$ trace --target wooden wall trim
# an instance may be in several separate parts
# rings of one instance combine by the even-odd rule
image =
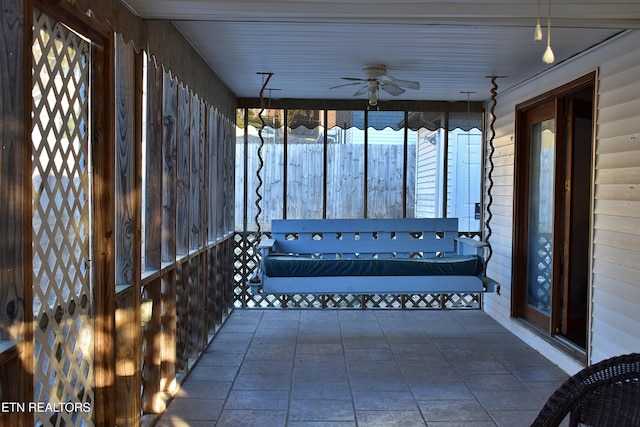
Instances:
[[[23,12],[19,2],[9,2],[0,9],[0,44],[3,48],[0,52],[0,73],[3,77],[0,88],[0,141],[2,145],[0,152],[0,206],[2,217],[0,224],[0,340],[21,340],[23,335],[23,323],[27,318],[24,306],[23,271],[19,268],[23,259],[23,237],[22,233],[25,220],[23,207],[27,205],[22,187],[24,175],[28,175],[23,166],[26,158],[23,141],[25,137],[24,126],[24,106],[22,88],[29,73],[23,72],[23,52],[27,50],[23,43]]]

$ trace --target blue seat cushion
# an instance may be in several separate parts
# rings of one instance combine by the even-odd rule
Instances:
[[[314,258],[307,256],[271,254],[262,260],[262,268],[267,277],[310,277],[333,276],[419,276],[452,275],[479,276],[483,273],[482,260],[478,255],[457,255],[442,257],[402,259],[324,258]]]

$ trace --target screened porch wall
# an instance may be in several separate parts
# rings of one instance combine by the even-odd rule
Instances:
[[[233,304],[231,280],[233,197],[233,122],[222,114],[153,60],[147,59],[143,125],[143,137],[141,143],[141,273],[140,282],[142,299],[152,304],[152,316],[143,328],[142,403],[143,412],[152,414],[164,411],[165,397],[176,390],[177,383],[188,373],[195,359],[202,353]]]
[[[236,98],[173,27],[167,22],[146,22],[132,15],[119,1],[80,1],[56,3],[58,17],[80,15],[88,27],[107,28],[105,21],[116,34],[107,51],[114,66],[100,77],[111,77],[105,86],[109,86],[113,122],[100,129],[107,133],[100,169],[116,169],[109,182],[99,182],[110,200],[100,200],[96,214],[101,236],[114,242],[115,257],[110,250],[99,253],[110,261],[98,266],[116,280],[98,280],[95,289],[106,296],[113,310],[97,307],[103,329],[94,331],[96,338],[91,344],[91,368],[110,381],[94,395],[95,425],[140,425],[142,416],[162,411],[170,392],[191,367],[232,305],[232,269],[234,137],[233,132]],[[12,56],[1,55],[0,134],[4,148],[0,157],[0,202],[2,237],[2,273],[0,279],[0,392],[3,402],[35,402],[33,371],[48,371],[45,358],[34,358],[33,330],[41,319],[33,319],[33,306],[30,249],[32,218],[29,149],[31,99],[23,97],[23,84],[30,95],[32,72],[29,66],[32,51],[24,48],[31,35],[29,14],[34,3],[9,0],[0,11],[0,42]],[[34,425],[33,412],[0,413],[0,425]],[[181,242],[187,241],[186,250],[176,250],[174,224],[187,222],[189,232],[180,234]],[[152,303],[151,317],[142,326],[141,299]],[[188,153],[181,166],[168,148],[173,143],[178,154]],[[189,206],[178,219],[176,205]],[[44,425],[57,422],[43,413]],[[144,67],[153,75],[143,82]],[[141,175],[151,176],[142,188]],[[178,181],[176,172],[188,171]],[[142,56],[151,55],[148,66]],[[46,391],[55,398],[57,390]],[[171,226],[171,211],[176,215]]]
[[[431,308],[456,307],[480,308],[480,294],[424,295],[375,295],[364,297],[345,295],[292,295],[281,297],[249,293],[246,283],[260,262],[253,250],[257,240],[270,232],[270,220],[277,219],[459,217],[461,233],[479,238],[481,219],[476,216],[476,206],[481,205],[482,129],[482,112],[480,103],[451,103],[442,109],[432,109],[437,103],[391,104],[380,110],[287,108],[239,108],[236,119],[236,237],[235,281],[236,307],[414,307]]]
[[[482,125],[482,111],[475,102],[470,112],[458,111],[472,106],[460,102],[455,111],[374,110],[331,110],[268,108],[263,111],[264,130],[259,117],[260,109],[240,108],[236,120],[236,231],[269,230],[271,219],[350,218],[458,217],[462,231],[477,234],[480,230],[480,222],[475,211],[475,205],[481,203]]]

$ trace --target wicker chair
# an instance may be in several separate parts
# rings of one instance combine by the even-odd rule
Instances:
[[[556,427],[569,415],[569,426],[576,426],[580,424],[590,426],[640,426],[640,353],[634,353],[610,358],[585,368],[568,379],[552,394],[533,423],[531,427]]]

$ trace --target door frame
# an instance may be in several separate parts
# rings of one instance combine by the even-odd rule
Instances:
[[[527,121],[527,115],[546,104],[553,103],[556,126],[555,163],[560,165],[565,171],[567,167],[566,136],[565,97],[590,87],[594,89],[594,106],[595,104],[596,72],[594,71],[571,82],[517,105],[515,115],[514,174],[512,273],[511,317],[521,318],[550,337],[560,332],[562,321],[561,287],[552,285],[551,300],[551,310],[549,318],[544,315],[526,307],[526,293],[528,240],[529,180],[530,165],[529,152],[530,148]],[[566,254],[562,235],[557,233],[563,233],[565,198],[561,197],[565,190],[565,178],[559,179],[554,166],[554,175],[553,262],[552,281],[557,284],[563,277],[562,257]],[[589,217],[592,230],[593,218],[593,195],[591,190],[591,199]],[[591,146],[592,154],[591,181],[593,181],[593,139],[596,133],[593,133]],[[590,295],[591,279],[589,285],[588,293]],[[585,352],[589,346],[588,337]],[[595,112],[592,119],[595,123]],[[587,328],[589,323],[587,318]]]
[[[570,174],[567,178],[568,182],[565,186],[564,208],[565,224],[572,222],[564,231],[564,244],[563,251],[564,259],[569,261],[563,263],[564,285],[562,298],[563,308],[567,310],[571,316],[563,316],[554,323],[554,329],[566,336],[575,335],[576,327],[588,322],[577,311],[574,289],[578,290],[575,278],[578,275],[578,284],[583,274],[588,277],[589,272],[576,271],[576,265],[584,264],[577,259],[585,256],[584,263],[589,264],[588,258],[591,253],[588,246],[591,232],[585,234],[581,232],[586,228],[591,229],[592,221],[592,194],[593,188],[594,130],[593,124],[594,120],[593,97],[587,101],[573,96],[568,100],[565,110],[567,114],[567,125],[566,136],[568,141],[572,141],[567,147],[565,164]],[[591,143],[589,152],[577,148],[582,140],[581,134],[586,130],[578,125],[578,120],[587,119],[591,122],[590,137]],[[578,191],[578,185],[582,182],[588,182],[590,200],[585,200],[582,191]],[[590,214],[586,217],[579,212],[586,210]],[[588,315],[585,310],[584,316]]]

